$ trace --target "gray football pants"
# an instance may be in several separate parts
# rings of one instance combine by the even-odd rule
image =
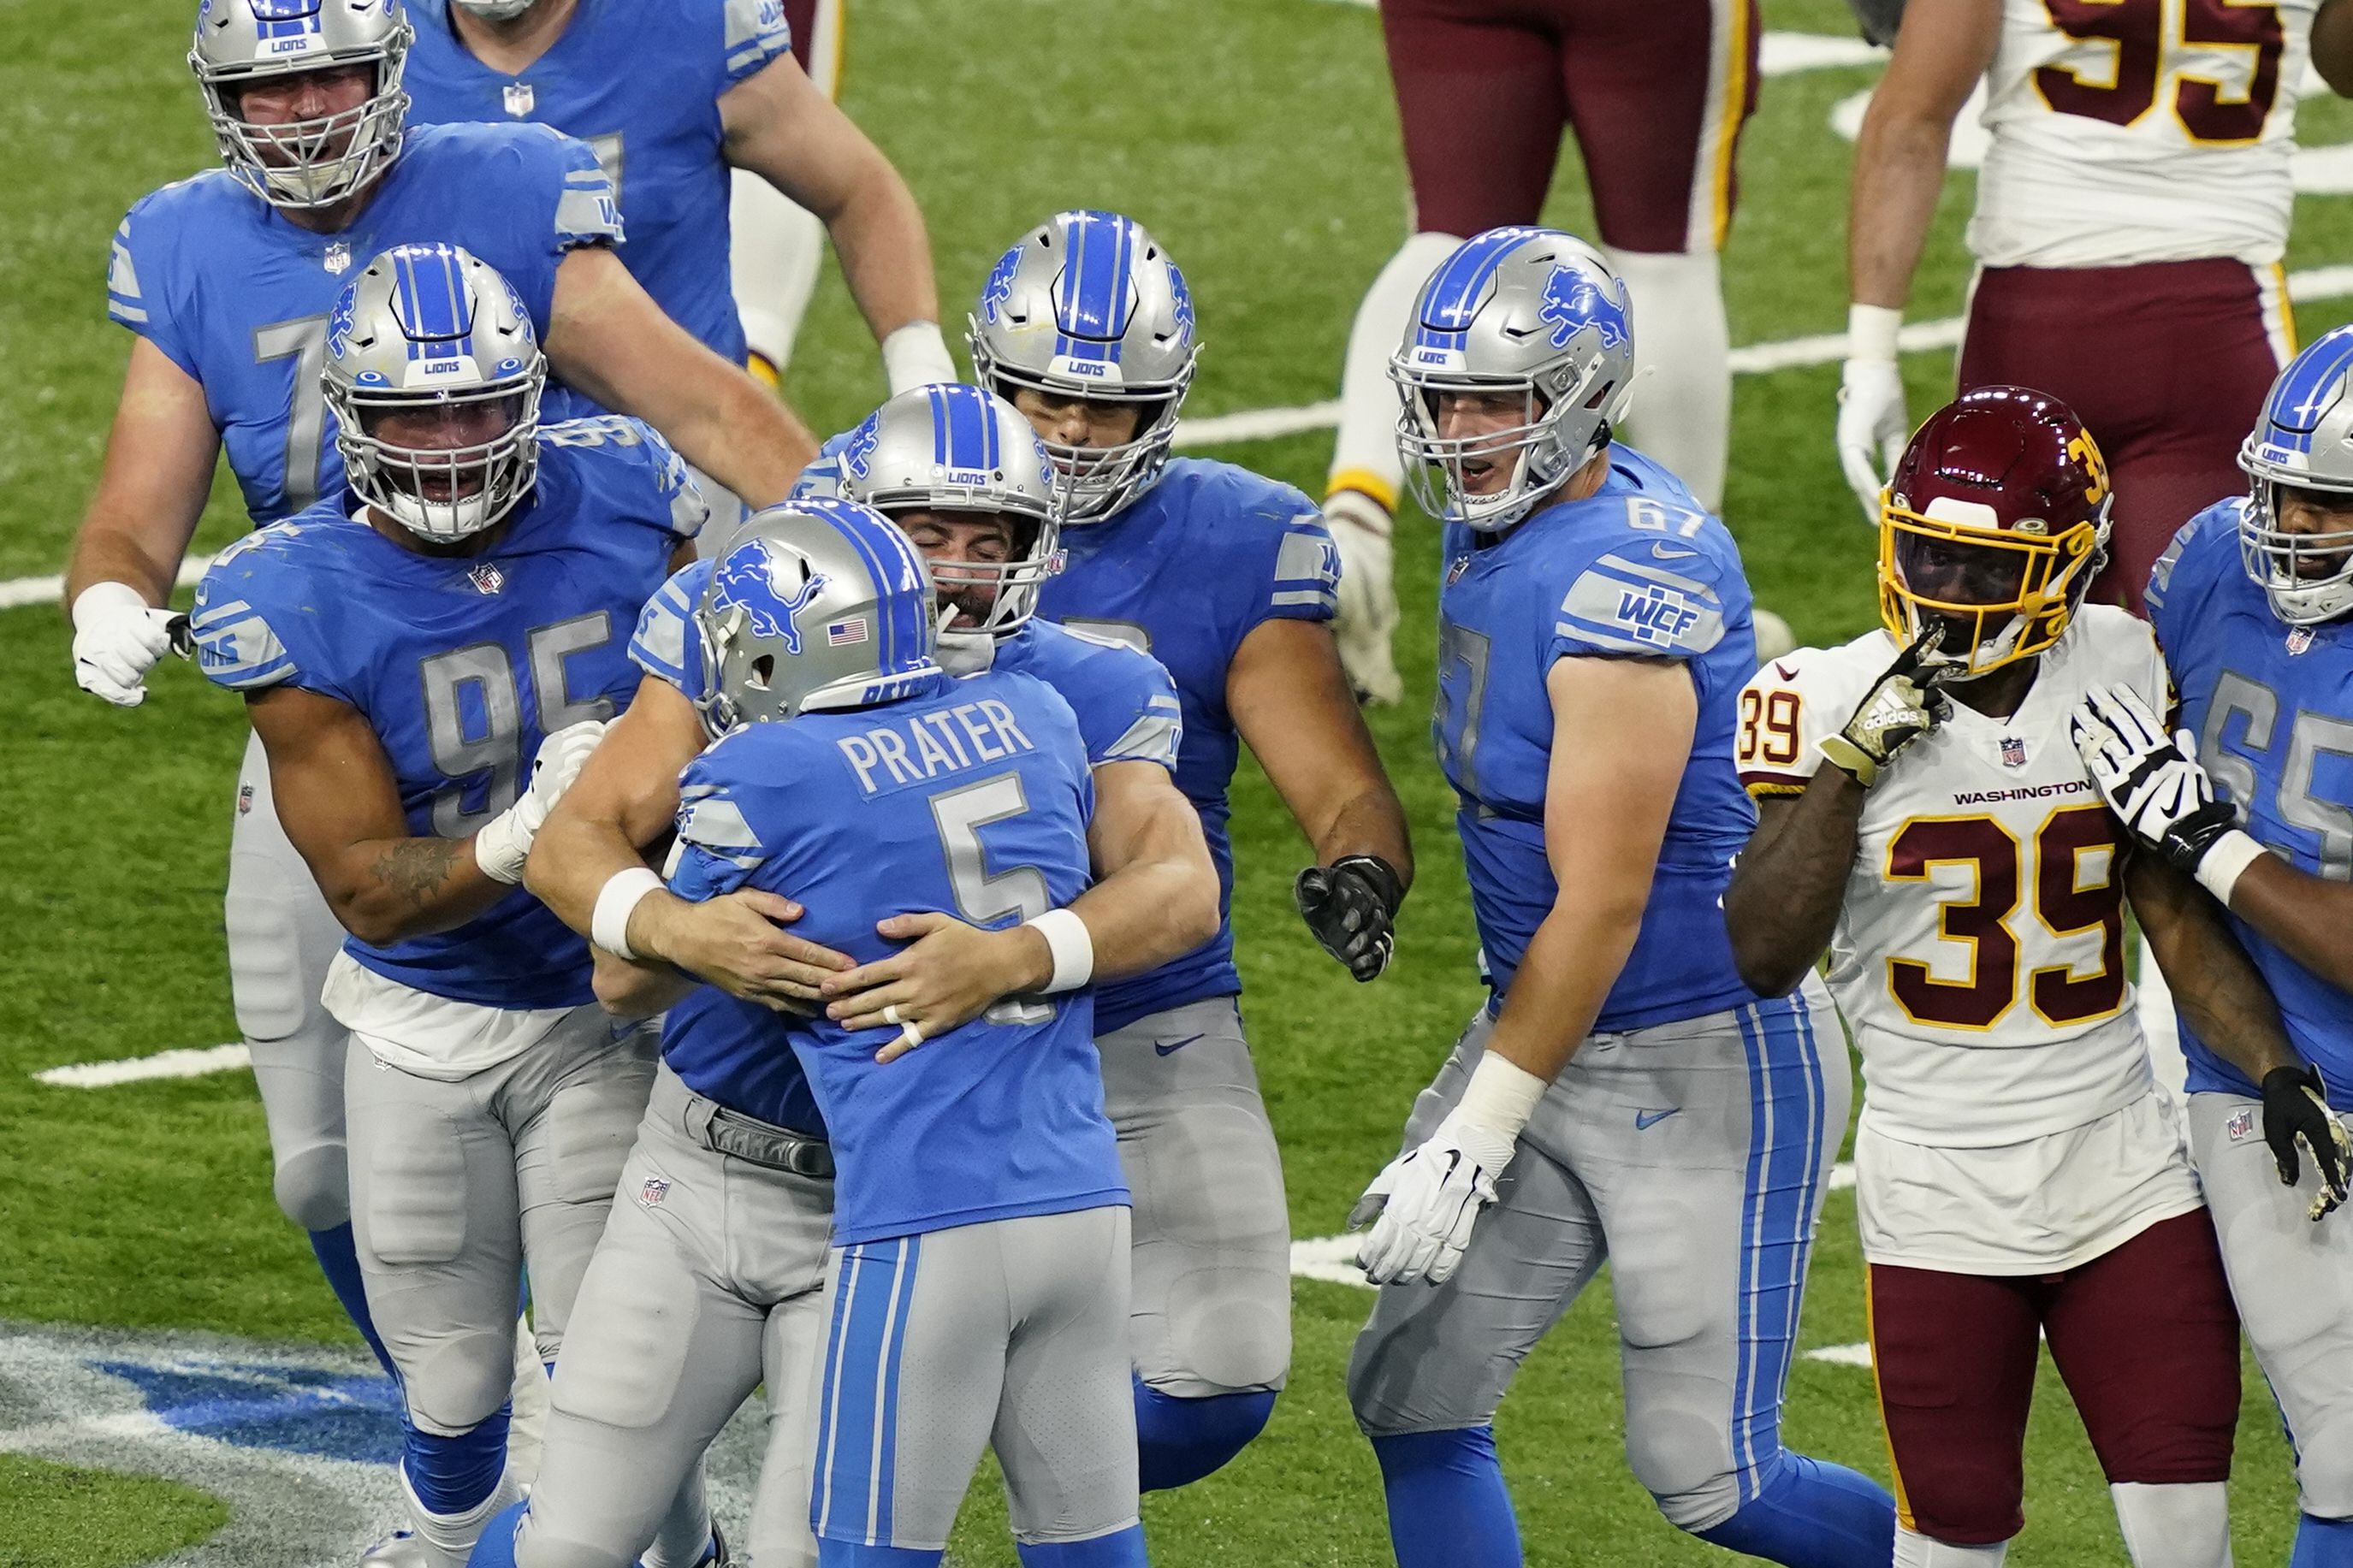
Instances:
[[[1133,1205],[1134,1249],[1130,1341],[1134,1373],[1145,1384],[1177,1398],[1282,1387],[1291,1354],[1290,1236],[1281,1160],[1233,997],[1191,1003],[1139,1020],[1099,1038],[1107,1116],[1114,1124]]]
[[[1023,1543],[1089,1542],[1137,1525],[1139,1468],[1128,1346],[1129,1210],[1109,1205],[1063,1214],[993,1221],[837,1249],[825,1296],[828,1331],[816,1405],[811,1522],[824,1540],[932,1552],[942,1550],[984,1448],[994,1448],[1003,1469],[1013,1533]]]
[[[1650,1029],[1590,1037],[1538,1105],[1455,1274],[1447,1283],[1386,1286],[1352,1353],[1348,1389],[1358,1424],[1373,1437],[1488,1425],[1521,1362],[1609,1260],[1620,1331],[1629,1465],[1672,1523],[1694,1531],[1720,1524],[1760,1489],[1778,1452],[1782,1391],[1795,1346],[1808,1257],[1852,1100],[1845,1040],[1820,980],[1810,975],[1798,995]],[[1482,1010],[1414,1107],[1403,1146],[1423,1142],[1457,1101],[1493,1028]]]
[[[768,1444],[746,1546],[756,1568],[810,1568],[817,1557],[808,1521],[808,1387],[826,1325],[819,1300],[828,1260],[833,1184],[713,1151],[694,1130],[708,1123],[712,1103],[660,1068],[607,1225],[574,1305],[565,1352],[557,1363],[545,1447],[526,1520],[514,1545],[517,1568],[626,1568],[642,1553],[712,1440],[763,1380],[770,1410]]]
[[[225,910],[233,1003],[238,1026],[248,1045],[272,1147],[275,1198],[287,1216],[307,1231],[331,1229],[353,1217],[347,1173],[343,1083],[348,1033],[320,1004],[326,973],[345,935],[277,816],[262,745],[251,735],[239,775]]]
[[[2284,1188],[2263,1135],[2261,1100],[2222,1092],[2199,1092],[2189,1097],[2191,1149],[2244,1330],[2284,1415],[2295,1448],[2303,1513],[2324,1519],[2353,1519],[2353,1215],[2340,1210],[2316,1223],[2306,1217],[2319,1181],[2309,1159],[2301,1162],[2297,1186]]]
[[[513,1383],[517,1283],[528,1266],[534,1331],[543,1361],[554,1359],[652,1081],[656,1036],[649,1027],[617,1026],[593,1004],[573,1010],[548,1037],[509,1061],[454,1081],[431,1079],[381,1064],[355,1042],[349,1051],[346,1082],[355,1242],[372,1317],[401,1375],[410,1417],[424,1431],[448,1436],[470,1432],[505,1404]]]

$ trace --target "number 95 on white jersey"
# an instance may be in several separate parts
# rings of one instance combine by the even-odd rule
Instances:
[[[2042,660],[2035,681],[2016,714],[1997,721],[1955,700],[1951,719],[1900,753],[1867,796],[1827,978],[1865,1062],[1865,1121],[1893,1138],[1949,1147],[1994,1147],[2082,1125],[2138,1099],[2151,1081],[2125,964],[2122,832],[2089,779],[2067,734],[2068,714],[2094,683],[2126,682],[2161,710],[2168,697],[2162,663],[2148,627],[2116,609],[2093,605]],[[1899,649],[1877,630],[1837,649],[1802,649],[1761,667],[1741,695],[1736,754],[1744,784],[1761,800],[1801,790],[1821,763],[1819,741],[1838,731]]]

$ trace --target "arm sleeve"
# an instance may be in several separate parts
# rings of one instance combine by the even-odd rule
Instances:
[[[771,850],[754,828],[762,787],[743,778],[736,763],[743,751],[728,744],[741,735],[721,741],[689,764],[681,778],[677,841],[668,879],[671,890],[688,901],[701,902],[740,889],[766,860]]]
[[[163,221],[143,200],[130,212],[119,226],[111,243],[107,283],[109,317],[152,342],[192,378],[202,380],[191,346],[185,342],[169,297],[161,286],[170,274]]]
[[[708,561],[692,563],[673,574],[644,606],[628,649],[630,659],[648,674],[670,683],[692,700],[707,695],[702,647],[691,619],[693,606],[700,600],[709,581],[712,566]]]
[[[1802,649],[1762,666],[1744,687],[1737,700],[1735,757],[1741,783],[1753,797],[1800,793],[1822,763],[1819,742],[1843,726],[1847,715],[1831,694],[1825,694],[1820,672],[1822,649]]]
[[[1713,650],[1725,635],[1725,606],[1716,581],[1724,568],[1711,554],[1697,549],[1659,559],[1653,550],[1630,542],[1618,545],[1591,562],[1572,581],[1558,605],[1546,664],[1563,657],[1598,655],[1691,659]]]
[[[781,0],[724,0],[723,62],[720,89],[722,93],[759,71],[778,58],[789,53],[793,45],[790,28]]]
[[[1181,706],[1171,677],[1156,659],[1128,646],[1063,628],[1092,647],[1079,674],[1088,689],[1064,692],[1073,702],[1090,767],[1124,761],[1147,761],[1174,772],[1182,741]]]

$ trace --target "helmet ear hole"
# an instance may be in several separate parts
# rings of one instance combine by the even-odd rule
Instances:
[[[775,671],[775,659],[773,655],[762,654],[751,661],[747,684],[762,690],[767,690],[772,683]]]

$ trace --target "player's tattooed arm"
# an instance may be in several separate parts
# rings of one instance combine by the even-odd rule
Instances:
[[[1801,795],[1769,796],[1758,802],[1759,823],[1737,860],[1724,900],[1736,964],[1745,984],[1764,995],[1781,995],[1795,988],[1830,943],[1857,852],[1859,823],[1866,794],[1864,787],[1841,767],[1819,767]]]
[[[391,764],[366,718],[347,704],[316,693],[282,685],[248,696],[248,713],[266,750],[280,818],[342,925],[362,941],[379,945],[451,929],[478,915],[512,889],[481,871],[470,838],[422,837],[410,834]]]

